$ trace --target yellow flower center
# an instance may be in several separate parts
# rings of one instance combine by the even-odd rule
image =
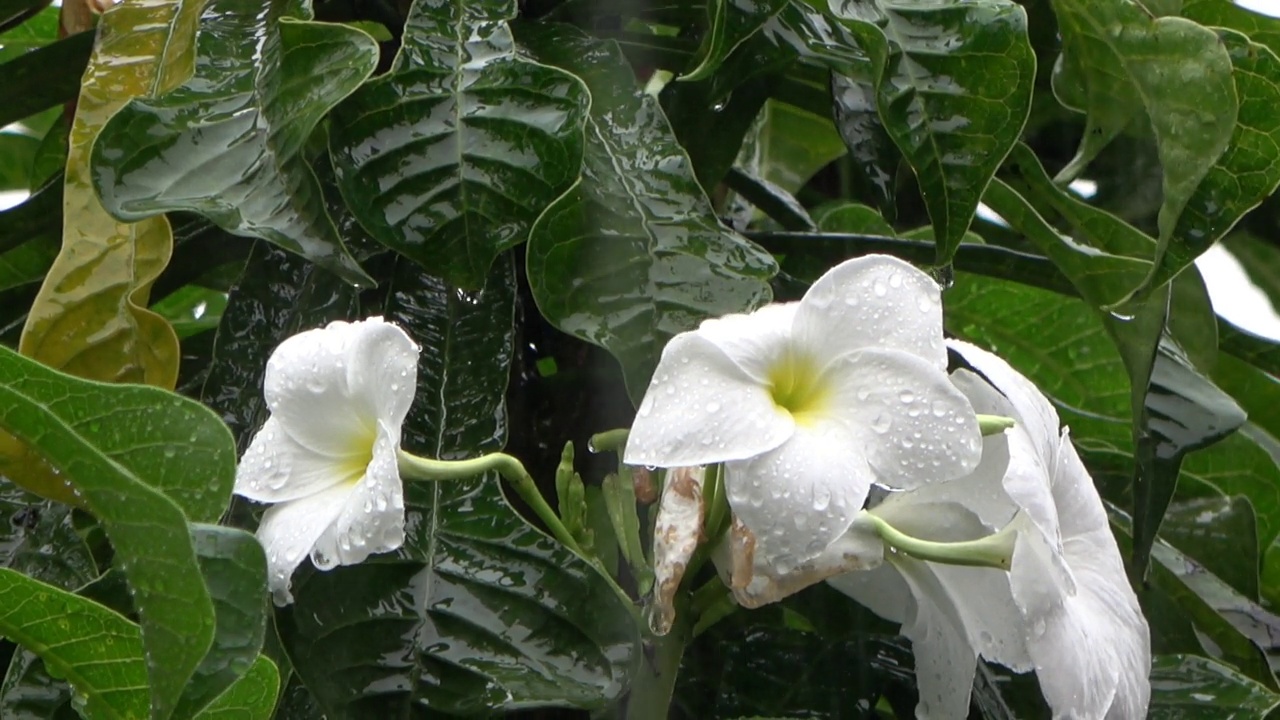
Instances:
[[[364,477],[373,458],[373,453],[376,436],[375,430],[369,427],[363,427],[363,431],[351,438],[347,451],[343,453],[337,471],[343,479],[342,482],[351,485],[355,485]]]
[[[768,374],[770,394],[775,404],[791,414],[796,423],[804,425],[812,423],[827,410],[831,396],[830,387],[820,378],[819,368],[812,358],[803,353],[787,350],[773,363]]]

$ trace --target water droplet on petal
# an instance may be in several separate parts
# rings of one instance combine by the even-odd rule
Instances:
[[[706,409],[705,407],[707,413],[715,413],[719,412],[721,408],[721,404],[715,401],[707,402]]]
[[[888,290],[886,283],[881,279],[877,279],[873,284],[873,290],[876,296],[883,297],[887,294]]]
[[[911,403],[915,400],[915,396],[914,392],[908,389],[905,389],[899,392],[899,398],[902,403],[907,404]]]
[[[814,489],[813,506],[816,511],[821,511],[825,510],[829,507],[831,500],[831,493],[830,489],[824,486],[819,486]]]
[[[892,425],[892,416],[886,412],[879,412],[871,422],[871,428],[876,432],[880,434],[886,433]]]

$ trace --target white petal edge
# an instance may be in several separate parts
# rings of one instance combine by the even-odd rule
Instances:
[[[794,324],[796,342],[815,356],[831,360],[856,350],[871,348],[899,350],[921,358],[940,371],[947,368],[946,349],[944,345],[940,286],[926,274],[903,260],[883,255],[869,255],[840,263],[819,278],[801,300]]]
[[[627,464],[663,467],[702,465],[750,458],[778,447],[793,433],[794,422],[790,414],[776,407],[767,388],[751,378],[711,341],[695,333],[681,333],[668,343],[640,406],[628,438],[624,459]]]
[[[347,496],[339,514],[317,539],[311,553],[312,560],[318,569],[327,570],[338,565],[349,565],[362,562],[372,554],[395,550],[403,544],[405,535],[405,508],[402,484],[397,463],[398,432],[393,434],[389,425],[381,424],[373,455],[365,474]]]
[[[952,339],[947,341],[947,346],[954,350],[970,365],[984,376],[1009,402],[1013,410],[1012,414],[1035,444],[1037,454],[1044,459],[1049,470],[1053,468],[1060,423],[1059,417],[1047,398],[1033,383],[998,356],[966,342]]]
[[[351,493],[351,487],[342,484],[295,501],[274,505],[265,512],[256,534],[267,554],[268,585],[276,605],[282,606],[294,602],[290,591],[292,574],[310,552],[318,539],[340,514]]]
[[[375,417],[399,429],[413,401],[416,387],[419,348],[403,329],[378,317],[371,317],[362,322],[353,324],[349,331],[352,335],[348,351],[347,380],[353,401],[360,403]]]
[[[848,354],[828,366],[821,379],[834,392],[828,403],[828,416],[844,424],[852,434],[856,447],[875,471],[880,482],[895,488],[910,488],[931,482],[954,479],[973,471],[981,457],[981,435],[972,406],[944,372],[918,357],[898,350],[867,349]]]
[[[916,663],[917,684],[920,698],[916,711],[917,720],[963,720],[968,717],[971,691],[976,668],[978,652],[967,636],[959,611],[948,594],[938,586],[936,577],[927,563],[902,557],[895,564],[916,600],[917,612],[902,628],[902,634],[911,639]]]
[[[748,460],[726,463],[725,493],[735,516],[758,537],[757,555],[762,557],[780,573],[790,572],[799,564],[820,554],[847,530],[864,503],[873,477],[851,435],[838,423],[823,423],[816,426],[798,426],[790,439],[775,449]]]
[[[264,394],[269,409],[282,430],[303,446],[320,455],[341,456],[349,452],[354,438],[372,437],[378,417],[366,403],[354,403],[348,379],[352,345],[359,333],[354,323],[335,322],[322,329],[314,329],[293,335],[279,345],[268,360],[264,380]]]

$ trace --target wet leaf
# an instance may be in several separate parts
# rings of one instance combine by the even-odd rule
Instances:
[[[133,100],[108,122],[93,150],[92,179],[107,209],[124,220],[138,220],[169,211],[184,210],[199,212],[233,234],[263,238],[327,268],[354,284],[373,284],[346,249],[325,206],[319,182],[303,154],[308,137],[329,110],[359,86],[375,69],[378,45],[364,32],[339,24],[309,22],[310,10],[294,0],[256,0],[250,3],[213,0],[206,6],[197,41],[194,75],[182,85],[156,97]],[[325,82],[299,82],[298,78],[323,78]]]
[[[196,720],[266,720],[273,717],[280,681],[279,672],[272,661],[264,656],[258,656],[248,670],[193,719]]]
[[[1149,282],[1154,287],[1170,279],[1230,230],[1242,216],[1272,194],[1280,183],[1280,116],[1274,111],[1280,104],[1280,60],[1273,51],[1238,33],[1222,30],[1219,34],[1230,56],[1239,104],[1239,113],[1229,144],[1195,189],[1178,219],[1167,248]]]
[[[507,21],[517,14],[516,0],[415,0],[406,23],[403,43],[391,72],[366,84],[334,111],[329,143],[343,196],[362,225],[379,241],[421,264],[426,271],[472,289],[479,287],[496,255],[524,241],[539,213],[573,183],[581,168],[582,125],[589,101],[580,81],[568,73],[530,61],[516,53]]]
[[[684,81],[695,81],[705,79],[715,72],[730,54],[783,8],[790,0],[711,0],[707,5],[710,25],[695,58],[696,64],[677,79]]]
[[[1154,658],[1151,676],[1152,693],[1149,717],[1153,720],[1252,720],[1265,717],[1280,703],[1280,696],[1220,663],[1203,657],[1180,655],[1161,655]]]
[[[896,175],[902,156],[885,126],[878,111],[876,92],[873,84],[838,74],[832,74],[831,87],[835,124],[848,151],[862,196],[869,196],[880,212],[891,218],[896,214]]]
[[[187,525],[187,516],[198,521],[216,521],[227,504],[234,475],[234,445],[224,425],[202,405],[157,388],[104,384],[67,377],[0,347],[0,428],[33,445],[75,490],[104,526],[116,553],[116,561],[126,572],[144,632],[153,706],[157,716],[166,718],[214,639],[214,607],[199,568]]]
[[[937,264],[948,263],[969,227],[983,193],[1003,159],[1017,141],[1030,111],[1036,61],[1028,38],[1026,12],[1010,0],[955,1],[926,4],[880,0],[873,4],[842,2],[832,6],[874,59],[875,104],[884,127],[916,174],[938,240]]]
[[[570,69],[584,79],[592,94],[582,182],[547,209],[532,231],[527,257],[530,284],[543,316],[561,330],[607,349],[621,362],[631,397],[638,402],[667,339],[709,317],[751,309],[769,300],[768,278],[777,270],[770,255],[720,224],[655,101],[637,89],[630,69],[615,44],[591,40],[563,27],[544,26],[521,38],[542,60]]]
[[[1251,601],[1257,602],[1259,598],[1259,576],[1260,559],[1257,544],[1257,524],[1252,505],[1246,496],[1199,498],[1175,503],[1169,509],[1160,528],[1160,536],[1176,548],[1187,548],[1204,563],[1206,569]]]
[[[1145,117],[1155,135],[1163,176],[1163,198],[1158,220],[1159,244],[1152,258],[1158,266],[1190,198],[1228,146],[1236,123],[1238,104],[1230,54],[1216,32],[1180,17],[1153,18],[1138,2],[1093,2],[1089,0],[1052,0],[1063,41],[1063,55],[1054,77],[1054,90],[1064,105],[1087,114],[1084,135],[1074,160],[1059,174],[1059,179],[1073,179],[1136,118]]]
[[[8,59],[0,68],[1,87],[9,100],[0,108],[0,127],[21,120],[42,111],[75,99],[80,89],[80,82],[93,47],[94,32],[85,32],[45,44],[54,38],[27,45],[24,49],[35,47],[29,51]],[[7,35],[0,38],[0,58],[14,46]]]
[[[794,194],[819,171],[847,151],[829,119],[815,115],[791,105],[771,100],[764,105],[757,130],[748,137],[743,149],[743,165],[755,171],[762,179]]]
[[[414,712],[455,715],[484,714],[502,708],[548,705],[601,708],[624,689],[636,641],[634,621],[600,575],[588,564],[524,522],[505,501],[497,477],[487,476],[471,480],[407,484],[407,540],[399,551],[328,572],[300,571],[293,584],[297,602],[281,616],[281,635],[298,672],[329,719],[402,716]],[[390,284],[385,313],[423,345],[416,398],[405,428],[404,445],[410,452],[451,460],[501,448],[506,434],[504,395],[512,357],[515,279],[509,259],[496,262],[482,292],[464,291],[421,273],[415,264],[401,258]]]
[[[148,673],[138,626],[116,613],[94,602],[32,579],[7,568],[0,569],[0,634],[37,653],[58,676],[66,678],[84,699],[84,715],[92,720],[103,718],[139,718],[152,717],[147,685]]]

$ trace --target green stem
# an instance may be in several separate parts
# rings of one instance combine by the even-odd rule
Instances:
[[[1016,422],[1013,418],[1002,416],[978,414],[977,419],[982,436],[989,436],[998,434],[1015,426]]]
[[[613,451],[621,455],[629,435],[629,428],[619,428],[595,434],[590,437],[588,443],[588,449],[593,453],[599,453]]]
[[[886,521],[869,512],[863,512],[864,516],[872,522],[881,538],[892,548],[919,559],[953,565],[979,567],[987,567],[1010,570],[1016,539],[1017,529],[1012,522],[995,534],[971,541],[945,542],[927,541],[907,535],[894,528]]]
[[[677,627],[669,634],[661,637],[647,636],[646,641],[648,652],[641,653],[640,666],[634,675],[626,706],[625,720],[666,720],[669,716],[671,702],[680,665],[687,642],[687,629],[683,623],[677,623]]]
[[[587,554],[575,540],[542,495],[533,479],[518,459],[504,453],[494,453],[466,460],[448,461],[423,458],[399,449],[397,455],[401,476],[411,480],[430,481],[464,479],[475,477],[489,471],[496,471],[514,487],[520,496],[546,525],[555,539],[594,566],[639,624],[640,614],[630,596],[621,588],[596,557]]]

